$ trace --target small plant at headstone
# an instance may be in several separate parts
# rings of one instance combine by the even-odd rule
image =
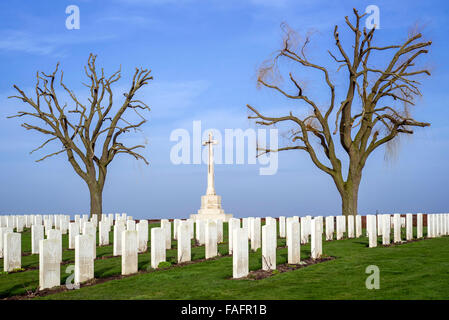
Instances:
[[[172,264],[173,263],[166,261],[162,261],[164,262],[160,262],[158,266],[158,268],[162,269],[169,268]]]

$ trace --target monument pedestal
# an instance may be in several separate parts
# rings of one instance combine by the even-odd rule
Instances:
[[[220,219],[226,222],[231,218],[232,218],[232,214],[225,214],[224,210],[221,207],[221,196],[215,195],[205,195],[201,197],[201,208],[199,209],[197,214],[190,215],[190,218],[194,220],[206,220],[208,219],[213,220]]]

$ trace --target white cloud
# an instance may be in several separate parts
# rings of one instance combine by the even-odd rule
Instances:
[[[18,51],[33,54],[42,55],[63,56],[65,52],[64,46],[70,44],[76,44],[103,41],[114,38],[113,35],[100,36],[78,35],[63,33],[52,36],[39,37],[33,34],[21,31],[6,30],[0,33],[0,50],[9,51]]]
[[[130,24],[136,25],[140,27],[141,27],[158,24],[160,22],[159,21],[155,19],[142,16],[134,15],[119,16],[115,16],[111,15],[113,16],[108,16],[102,17],[97,20],[98,23],[104,23],[121,24],[125,23],[129,25]]]
[[[152,118],[166,118],[170,117],[177,118],[181,116],[190,108],[194,108],[195,106],[196,99],[204,93],[210,86],[209,82],[204,80],[187,80],[189,81],[163,82],[153,82],[140,90],[138,96],[150,106],[152,110],[151,115]]]

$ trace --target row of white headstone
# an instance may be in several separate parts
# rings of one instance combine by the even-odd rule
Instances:
[[[103,217],[99,224],[99,246],[109,245],[109,233],[113,225],[113,256],[121,256],[121,271],[122,275],[138,273],[138,253],[147,252],[148,234],[148,220],[141,220],[137,223],[128,217],[120,216],[112,226],[109,217]],[[82,221],[81,217],[79,222],[70,223],[69,230],[69,249],[73,241],[75,252],[75,284],[83,283],[94,278],[95,242],[96,227],[93,221]],[[39,251],[44,253],[40,255],[40,289],[50,288],[59,285],[60,279],[59,269],[61,260],[55,256],[55,252],[61,247],[59,242],[43,240]],[[157,269],[160,263],[166,261],[166,250],[171,248],[172,234],[171,221],[162,218],[160,227],[151,229],[151,267]],[[194,220],[184,220],[174,219],[173,238],[177,240],[178,263],[191,261],[191,243],[194,233]],[[197,230],[202,230],[204,225],[206,255],[207,259],[217,256],[217,243],[223,241],[223,221],[207,221],[207,223],[197,222]],[[79,233],[79,223],[85,224],[81,235]],[[198,231],[198,238],[202,237],[202,231]]]
[[[369,247],[372,248],[377,246],[377,237],[382,235],[382,245],[389,245],[391,242],[391,231],[393,234],[393,243],[399,243],[403,242],[402,235],[402,229],[405,228],[405,240],[410,241],[415,238],[413,230],[414,222],[413,224],[415,214],[407,213],[405,218],[398,213],[392,215],[388,214],[374,215],[367,215],[366,217],[367,225],[366,232],[369,239]],[[427,214],[427,237],[432,238],[449,235],[449,214],[445,213],[440,214]],[[422,212],[421,213],[416,214],[416,239],[420,239],[424,237],[423,232],[424,228]]]
[[[300,218],[299,216],[290,217],[280,216],[277,223],[276,219],[269,217],[265,217],[265,225],[261,226],[261,218],[257,218],[251,217],[242,219],[241,224],[239,219],[231,218],[228,225],[229,231],[229,253],[233,255],[233,278],[239,278],[246,277],[249,273],[249,256],[248,239],[250,240],[252,252],[262,247],[262,270],[276,270],[276,256],[278,233],[280,238],[286,238],[288,253],[288,264],[300,264],[300,248],[301,244],[308,243],[310,238],[312,259],[320,259],[323,253],[322,249],[323,217],[314,217],[308,216]]]
[[[31,228],[32,225],[43,225],[45,228],[45,230],[49,230],[53,228],[60,230],[63,234],[67,234],[68,225],[70,221],[70,215],[64,215],[60,214],[58,215],[6,215],[0,216],[0,227],[8,227],[16,230],[16,232],[23,232],[24,228]]]
[[[276,270],[277,230],[280,238],[286,238],[289,264],[300,264],[300,245],[311,241],[311,259],[319,259],[322,254],[323,217],[280,217],[279,219],[278,230],[276,219],[267,216],[265,225],[261,228],[261,218],[230,219],[228,226],[228,235],[229,253],[233,255],[233,278],[247,277],[249,270],[248,239],[251,244],[251,250],[255,251],[262,246],[262,270]],[[123,214],[117,216],[115,222],[112,215],[102,215],[99,225],[98,241],[100,246],[109,245],[109,236],[112,226],[114,227],[113,246],[114,256],[122,255],[122,275],[137,273],[138,253],[147,252],[148,232],[148,220],[142,220],[138,223]],[[60,285],[60,264],[62,260],[62,223],[55,224],[59,229],[45,229],[46,240],[44,237],[44,227],[41,219],[34,219],[31,224],[32,234],[32,253],[39,253],[40,290]],[[194,237],[194,223],[196,223],[195,238],[200,245],[205,245],[206,260],[218,255],[217,244],[223,242],[223,222],[219,220],[186,220],[174,219],[173,239],[177,240],[178,263],[191,261],[191,241]],[[87,216],[75,217],[75,222],[69,223],[69,249],[75,249],[75,283],[81,283],[94,278],[94,260],[96,256],[96,238],[97,224],[95,215],[89,222]],[[406,227],[406,240],[413,239],[413,214],[408,214],[402,220],[399,214],[392,215],[367,215],[367,233],[370,248],[377,245],[377,236],[382,234],[383,244],[389,244],[390,228],[394,229],[394,242],[401,241],[401,228]],[[4,271],[11,271],[21,267],[21,235],[11,227],[0,227],[0,257],[4,256]],[[331,216],[325,218],[325,240],[332,240],[335,232],[337,240],[342,239],[346,230],[348,238],[360,237],[362,228],[361,216]],[[172,234],[171,221],[162,218],[160,228],[151,228],[151,268],[157,268],[161,262],[166,261],[166,250],[171,248]],[[449,234],[449,214],[428,214],[428,238]],[[423,214],[417,214],[417,238],[423,237]],[[44,222],[53,218],[45,217]]]
[[[314,217],[308,216],[299,218],[298,216],[287,218],[283,216],[278,218],[279,237],[286,237],[288,250],[288,264],[300,264],[300,245],[308,242],[309,235],[311,238],[311,259],[319,259],[322,254],[323,217]],[[238,219],[230,219],[229,224],[229,252],[233,254],[233,278],[239,278],[247,276],[249,272],[248,245],[247,240],[248,234],[251,241],[251,248],[255,250],[260,247],[260,236],[258,232],[260,228],[260,218],[244,218],[242,228]],[[383,245],[390,244],[391,229],[393,229],[394,243],[402,242],[401,233],[402,228],[406,228],[406,241],[413,241],[413,214],[407,214],[404,218],[399,214],[383,214],[379,215],[366,215],[366,235],[369,239],[369,247],[377,247],[377,236],[382,236]],[[343,239],[346,232],[347,238],[357,238],[362,236],[362,216],[325,216],[325,240],[332,241],[335,233],[337,240]],[[276,220],[267,216],[265,226],[262,227],[262,270],[276,269],[276,245],[277,241]],[[449,214],[427,214],[427,237],[432,238],[449,234]],[[416,213],[417,239],[423,238],[423,213]],[[249,234],[246,226],[250,225]]]
[[[4,258],[4,271],[10,272],[21,268],[21,233],[24,227],[31,228],[31,246],[32,254],[39,254],[39,269],[40,289],[51,288],[60,284],[60,265],[62,261],[62,234],[66,234],[69,229],[69,249],[75,249],[75,283],[80,283],[93,278],[93,262],[96,256],[96,239],[97,217],[93,216],[89,221],[88,215],[75,215],[75,222],[71,223],[69,215],[11,215],[0,217],[0,258]],[[107,245],[109,241],[110,222],[113,215],[102,215],[100,226],[99,245]],[[148,235],[148,221],[142,220],[137,225],[137,230],[141,230],[141,237],[146,240],[139,244],[138,250],[146,251]],[[128,225],[128,229],[135,229],[136,225],[126,214],[116,214],[118,227],[124,225],[125,221]],[[125,241],[115,241],[120,244]],[[126,242],[123,246],[127,246]]]
[[[109,245],[109,236],[112,226],[114,226],[114,243],[113,250],[115,256],[122,255],[122,274],[125,275],[137,272],[137,257],[139,252],[145,252],[147,249],[148,231],[148,220],[141,220],[137,224],[131,217],[124,214],[116,214],[115,225],[113,213],[108,215],[103,214],[98,224],[96,215],[89,219],[87,215],[75,215],[75,222],[69,223],[69,244],[68,249],[75,249],[75,258],[74,281],[76,285],[90,280],[94,278],[94,260],[96,259],[97,233],[97,224],[98,226],[98,242],[99,246]],[[39,259],[40,282],[39,286],[40,290],[54,287],[60,285],[60,264],[62,260],[59,253],[62,248],[62,244],[59,237],[57,242],[49,237],[45,240],[39,240]]]
[[[48,239],[55,238],[60,240],[61,236],[58,237],[58,232],[62,234],[67,233],[67,227],[70,220],[70,215],[4,215],[0,217],[0,258],[3,258],[4,271],[10,272],[21,268],[21,232],[23,232],[25,228],[32,228],[32,253],[37,253],[39,246],[39,240],[44,239],[44,229]],[[62,246],[59,252],[62,253]],[[53,225],[57,229],[52,229]]]

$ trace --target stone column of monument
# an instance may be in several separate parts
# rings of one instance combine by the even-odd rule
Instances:
[[[204,146],[208,145],[208,161],[207,184],[206,195],[201,197],[201,208],[199,209],[197,214],[192,214],[189,218],[197,220],[199,219],[204,220],[210,219],[211,220],[221,219],[220,220],[228,221],[231,217],[232,219],[232,214],[225,214],[225,213],[221,206],[221,196],[217,196],[214,185],[214,166],[213,145],[218,144],[218,141],[214,140],[211,131],[209,134],[209,139],[203,143]]]

